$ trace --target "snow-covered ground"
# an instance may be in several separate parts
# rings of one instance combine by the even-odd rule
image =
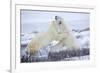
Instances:
[[[84,56],[76,57],[67,58],[63,59],[66,61],[70,61],[71,59],[71,61],[80,60],[89,60],[90,58],[90,56],[88,55]]]
[[[22,33],[21,36],[21,45],[26,45],[30,42],[33,37],[35,37],[35,34],[33,33]]]
[[[81,46],[80,50],[86,48],[84,49],[88,49],[89,51],[90,46],[89,41],[90,41],[89,37],[90,39],[90,33],[88,29],[87,31],[77,32],[79,31],[75,32],[77,31],[73,31],[73,34],[76,38],[76,40],[79,44]],[[33,58],[35,57],[38,56],[39,59],[41,59],[45,58],[47,60],[49,53],[49,52],[57,52],[58,54],[62,54],[58,52],[63,51],[64,51],[64,46],[63,48],[59,50],[60,47],[56,48],[58,49],[51,48],[50,47],[48,43],[48,46],[39,50],[36,55],[36,56],[32,57]],[[27,44],[31,41],[31,39],[35,37],[37,34],[38,33],[25,33],[24,35],[24,32],[21,36],[21,56],[24,56],[26,53],[25,52]],[[61,59],[66,61],[73,60],[89,60],[89,55],[85,55],[87,56],[78,56],[63,59]],[[60,42],[58,41],[52,41],[50,44],[53,44],[51,45],[55,47],[56,44]],[[57,56],[60,57],[62,56]],[[51,49],[51,51],[49,50]],[[54,58],[56,58],[55,56]],[[33,61],[35,60],[31,60]]]

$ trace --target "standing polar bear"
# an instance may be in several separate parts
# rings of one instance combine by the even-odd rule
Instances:
[[[67,47],[66,50],[68,49],[69,50],[74,50],[79,49],[79,47],[75,40],[75,39],[72,34],[68,27],[68,26],[65,25],[64,21],[61,17],[57,16],[54,17],[56,18],[52,21],[51,21],[48,31],[45,33],[41,33],[43,34],[38,35],[34,38],[31,40],[32,41],[28,43],[27,48],[28,52],[32,54],[33,54],[40,49],[46,46],[51,42],[54,40],[58,41],[62,43]]]

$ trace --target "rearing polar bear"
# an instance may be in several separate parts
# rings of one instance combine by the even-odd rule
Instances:
[[[33,54],[40,49],[47,45],[54,40],[59,41],[65,45],[67,47],[66,50],[69,49],[67,50],[79,49],[79,47],[75,40],[75,39],[72,34],[70,30],[69,31],[68,26],[65,25],[64,21],[61,17],[57,16],[55,16],[55,20],[53,20],[50,24],[48,31],[46,33],[42,33],[41,35],[36,36],[36,38],[34,38],[30,41],[32,42],[29,42],[27,46],[28,52]]]

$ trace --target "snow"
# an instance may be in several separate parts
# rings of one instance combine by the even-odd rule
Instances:
[[[60,53],[60,51],[62,51],[66,50],[67,47],[63,46],[60,44],[59,45],[59,41],[53,40],[51,43],[44,47],[38,50],[38,51],[32,58],[32,59],[37,59],[38,58],[41,62],[42,59],[47,60],[48,60],[49,52],[56,53]],[[89,40],[90,36],[89,35],[89,31],[85,31],[81,32],[72,32],[78,35],[73,35],[76,36],[76,39],[81,47],[82,50],[84,48],[89,49],[90,44],[89,46]],[[26,34],[23,33],[21,37],[22,37],[21,41],[21,45],[27,45],[31,40],[33,38],[36,36],[36,33],[24,33]],[[70,61],[77,60],[89,60],[89,55],[85,55],[87,56],[81,56],[73,57],[62,59],[63,60],[68,61],[72,60]],[[20,48],[22,49],[21,52],[22,57],[26,55],[27,55],[26,52],[26,48]],[[80,36],[78,39],[77,36]],[[60,55],[59,57],[61,57]],[[35,60],[31,60],[33,61]]]
[[[63,59],[66,61],[70,60],[68,61],[72,60],[71,61],[75,60],[73,61],[78,60],[89,60],[90,56],[89,58],[89,55],[86,55],[86,56],[75,57],[67,58]]]
[[[30,42],[32,38],[34,38],[36,34],[30,33],[22,33],[21,36],[21,45],[25,45],[29,43]]]
[[[77,40],[80,44],[81,48],[89,48],[90,36],[90,32],[88,31],[82,31],[84,32],[77,33],[76,37],[80,37],[78,38],[77,39]]]

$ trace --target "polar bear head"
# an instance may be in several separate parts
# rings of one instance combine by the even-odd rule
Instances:
[[[64,27],[66,26],[62,23],[64,23],[62,18],[59,16],[55,16],[55,26],[58,28],[56,29],[58,33],[60,33],[62,29],[61,27],[63,26]]]
[[[58,25],[62,24],[62,18],[58,16],[55,16],[55,21],[56,21]]]

